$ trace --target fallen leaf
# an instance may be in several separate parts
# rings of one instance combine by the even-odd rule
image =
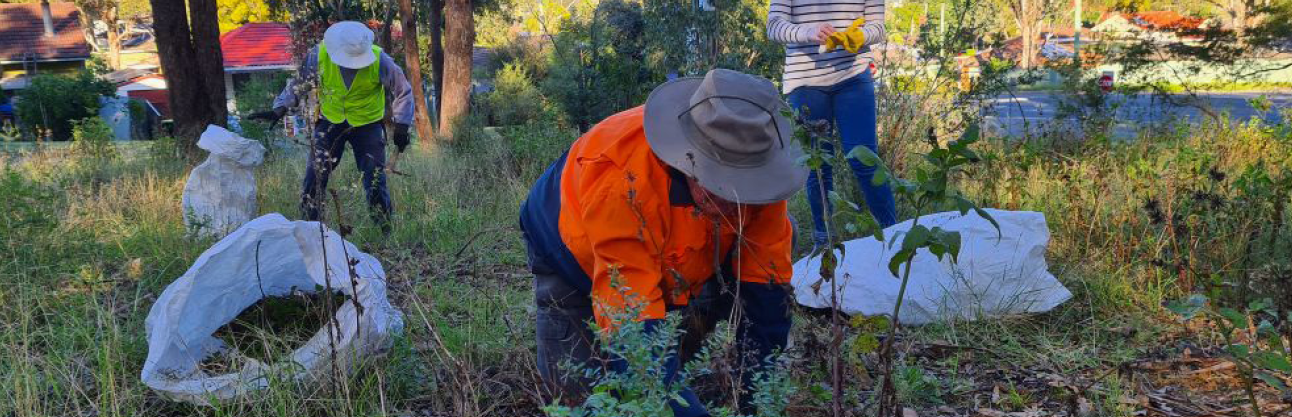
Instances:
[[[1084,397],[1078,397],[1076,403],[1077,401],[1077,408],[1076,412],[1079,417],[1086,417],[1092,415],[1094,411],[1092,403]]]
[[[986,417],[1010,417],[1008,413],[998,410],[989,409],[985,408],[981,408],[977,410],[978,415]]]
[[[903,417],[919,417],[917,412],[914,409],[910,408],[903,408],[902,415],[903,413]]]

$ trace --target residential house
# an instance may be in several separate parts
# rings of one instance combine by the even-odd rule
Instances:
[[[73,2],[49,3],[46,9],[39,3],[0,4],[0,90],[15,90],[25,88],[32,75],[44,73],[65,73],[82,69],[91,56],[91,49],[80,23],[80,12]]]
[[[292,71],[297,67],[293,62],[293,40],[290,28],[286,23],[268,22],[270,23],[250,23],[221,35],[220,39],[224,63],[224,74],[229,109],[233,112],[236,108],[236,92],[238,88],[255,77],[273,76],[284,71]]]
[[[1106,13],[1101,17],[1100,22],[1091,29],[1107,38],[1118,40],[1146,40],[1158,43],[1175,43],[1196,41],[1202,37],[1195,33],[1205,27],[1207,21],[1201,18],[1183,15],[1173,11],[1151,11],[1135,13]]]

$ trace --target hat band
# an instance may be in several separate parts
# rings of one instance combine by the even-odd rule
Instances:
[[[691,112],[695,108],[704,103],[715,98],[728,99],[734,99],[746,102],[753,105],[763,111],[769,114],[772,123],[777,135],[778,141],[782,149],[785,148],[784,140],[774,113],[759,103],[744,97],[724,95],[711,95],[691,105],[685,110],[679,113],[676,117],[680,120]]]

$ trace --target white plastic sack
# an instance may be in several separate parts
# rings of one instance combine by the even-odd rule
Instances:
[[[328,229],[323,247],[319,222],[289,221],[275,212],[253,220],[221,240],[201,255],[186,273],[166,288],[151,309],[145,323],[149,350],[141,377],[146,385],[172,399],[205,405],[212,399],[227,400],[267,386],[270,373],[275,371],[300,380],[315,378],[330,371],[332,357],[336,358],[339,369],[352,370],[358,361],[372,358],[389,347],[391,335],[402,331],[402,315],[388,301],[384,270],[377,259],[363,252]],[[241,312],[265,296],[284,296],[295,290],[313,292],[317,286],[341,291],[363,306],[361,316],[349,300],[336,311],[332,344],[326,326],[290,355],[292,363],[274,364],[260,363],[250,358],[235,374],[209,375],[197,366],[205,359],[228,348],[213,333],[237,317]],[[346,255],[357,262],[354,266],[358,279],[353,291]],[[331,346],[336,346],[336,355],[330,355]]]
[[[184,189],[182,203],[186,226],[200,234],[218,237],[222,236],[251,220],[257,214],[255,168],[263,163],[265,149],[259,142],[241,137],[218,126],[210,125],[198,141],[198,147],[210,152],[209,158],[191,171]]]
[[[958,212],[946,212],[920,217],[921,225],[961,232],[962,245],[958,263],[954,264],[948,255],[941,262],[929,251],[921,249],[914,258],[910,279],[900,315],[900,322],[914,325],[953,320],[970,320],[1003,315],[1049,311],[1070,298],[1072,294],[1049,273],[1045,257],[1049,234],[1044,215],[1038,212],[1023,212],[986,209],[1000,225],[1000,236],[990,222],[971,212],[963,216]],[[846,252],[836,271],[841,310],[848,314],[891,315],[901,283],[888,269],[889,261],[901,246],[901,236],[913,225],[911,220],[886,228],[885,237],[894,242],[880,242],[871,237],[844,242]],[[820,277],[820,255],[799,260],[794,266],[793,286],[797,302],[808,307],[830,308],[832,285]]]

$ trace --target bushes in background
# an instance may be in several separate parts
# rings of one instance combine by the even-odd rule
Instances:
[[[88,71],[81,71],[74,75],[39,75],[33,78],[30,85],[19,93],[16,102],[15,114],[28,131],[49,131],[54,140],[69,140],[73,135],[73,121],[96,116],[101,106],[100,98],[113,96],[115,90],[110,82],[99,78]]]

